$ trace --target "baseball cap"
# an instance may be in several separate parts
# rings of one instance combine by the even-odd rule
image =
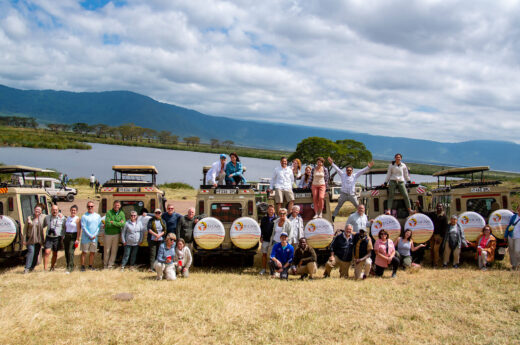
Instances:
[[[227,157],[226,156],[225,154],[220,154],[220,158],[222,159]]]
[[[155,209],[154,213],[160,212],[161,213],[163,212],[161,210],[157,208],[158,209]]]
[[[288,234],[286,232],[282,232],[280,235],[280,237],[284,236],[288,237]]]

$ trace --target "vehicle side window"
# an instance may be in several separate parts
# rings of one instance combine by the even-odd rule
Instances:
[[[397,218],[407,218],[408,216],[408,211],[405,205],[404,200],[400,199],[401,200],[395,199],[394,200],[394,205],[397,205],[396,211],[397,213]],[[389,200],[384,200],[383,204],[384,204],[383,210],[384,209],[388,209],[387,205],[388,201]]]
[[[38,196],[36,195],[20,195],[21,206],[22,214],[24,220],[28,218],[29,216],[33,214],[34,207],[37,205],[38,201]]]
[[[51,188],[51,185],[52,187],[51,181],[44,181],[44,187],[47,188]]]
[[[63,187],[61,183],[55,183],[54,186],[55,189],[62,189],[62,187]]]
[[[497,203],[495,198],[483,198],[481,199],[469,199],[467,200],[466,205],[467,211],[473,211],[478,213],[484,217],[486,219],[487,219],[496,206]]]
[[[43,208],[42,213],[47,214],[48,214],[47,204],[47,200],[45,196],[40,196],[39,201],[40,204],[43,205],[44,209]]]

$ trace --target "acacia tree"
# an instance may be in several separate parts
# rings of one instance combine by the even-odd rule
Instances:
[[[212,148],[216,148],[214,147],[218,148],[219,146],[219,140],[217,139],[210,139],[210,143]]]
[[[232,144],[233,146],[234,142],[231,140],[226,140],[221,143],[227,148],[225,149],[229,149]]]

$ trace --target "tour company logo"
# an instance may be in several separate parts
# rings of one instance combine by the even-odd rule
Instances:
[[[308,231],[311,232],[315,232],[316,230],[316,225],[314,223],[310,223],[308,226]]]
[[[408,224],[410,227],[414,227],[417,226],[417,220],[415,218],[411,218],[408,222]]]
[[[502,216],[498,213],[496,213],[492,218],[494,222],[498,223],[502,220]]]
[[[374,225],[375,229],[379,230],[380,229],[383,227],[383,223],[379,220],[376,220]]]
[[[207,223],[203,221],[199,222],[199,228],[201,231],[205,231],[207,228]]]
[[[244,228],[244,224],[241,222],[237,222],[235,225],[235,230],[238,231],[242,231]]]
[[[469,217],[467,216],[463,216],[461,220],[461,222],[464,226],[465,225],[469,223]]]

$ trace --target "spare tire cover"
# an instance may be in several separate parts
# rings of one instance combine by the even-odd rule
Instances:
[[[378,238],[379,231],[383,229],[388,233],[390,239],[395,242],[400,235],[401,231],[401,226],[398,220],[394,217],[390,215],[383,215],[378,216],[374,221],[371,226],[371,234],[373,238],[377,240]]]
[[[208,250],[217,248],[223,242],[225,235],[225,229],[223,224],[217,219],[213,217],[207,217],[197,222],[194,228],[194,238],[197,244],[204,249],[208,249]]]
[[[510,220],[514,213],[509,210],[505,209],[500,209],[495,211],[490,215],[488,224],[491,227],[492,233],[497,239],[503,239],[504,237],[505,231],[510,221]]]
[[[312,247],[318,249],[326,248],[332,241],[334,234],[334,230],[333,226],[330,222],[325,219],[321,218],[317,218],[312,220],[307,223],[304,230],[304,234],[307,239],[308,244]]]
[[[484,227],[486,223],[483,217],[478,213],[472,211],[468,211],[461,214],[458,218],[458,223],[463,229],[466,241],[474,242],[482,232],[482,228]]]
[[[17,226],[16,222],[11,218],[7,216],[0,216],[0,248],[4,248],[10,245],[14,240],[16,238]]]
[[[232,225],[230,231],[230,237],[233,244],[238,247],[242,249],[249,249],[257,246],[261,235],[261,231],[260,227],[257,222],[253,219],[249,217],[242,217],[235,220]]]
[[[424,243],[430,240],[433,234],[434,229],[434,225],[430,218],[424,214],[418,213],[407,218],[404,228],[406,232],[406,230],[412,230],[412,238],[413,242],[419,244]]]

